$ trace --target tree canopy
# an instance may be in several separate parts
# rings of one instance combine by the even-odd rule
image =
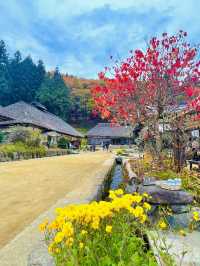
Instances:
[[[57,67],[55,71],[52,76],[52,74],[47,74],[37,93],[36,98],[39,102],[46,106],[49,111],[57,115],[61,116],[65,119],[69,119],[70,110],[71,106],[70,95],[70,89],[65,84],[59,71]]]
[[[187,40],[187,33],[181,30],[175,35],[170,36],[164,32],[161,38],[152,37],[145,51],[140,50],[130,51],[130,56],[121,62],[116,62],[112,68],[107,67],[98,75],[103,85],[95,86],[92,91],[97,111],[101,113],[101,116],[118,122],[123,121],[130,123],[140,122],[153,113],[157,113],[157,118],[161,118],[165,112],[169,111],[169,108],[177,107],[180,103],[180,99],[186,102],[190,100],[196,108],[199,104],[199,96],[200,92],[198,87],[200,80],[200,63],[198,54],[199,50],[197,45],[191,45]],[[112,77],[109,73],[113,73]]]
[[[0,42],[0,105],[5,106],[22,100],[28,103],[38,101],[45,105],[49,111],[63,118],[75,123],[83,122],[86,120],[91,119],[92,109],[92,99],[90,93],[90,88],[98,82],[94,80],[83,79],[67,74],[61,74],[58,68],[50,72],[46,72],[45,65],[41,59],[36,63],[32,60],[31,56],[23,57],[19,51],[16,51],[13,56],[9,56],[4,42],[2,39]]]

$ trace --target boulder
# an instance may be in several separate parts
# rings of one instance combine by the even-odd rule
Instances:
[[[191,204],[193,201],[193,196],[190,194],[184,191],[180,190],[176,191],[168,190],[158,187],[160,186],[153,185],[145,186],[142,185],[138,186],[138,191],[139,193],[143,193],[145,192],[151,196],[148,200],[148,202],[152,204],[165,205],[182,205]]]

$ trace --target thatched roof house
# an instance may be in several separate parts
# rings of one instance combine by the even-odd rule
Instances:
[[[28,104],[22,101],[21,101],[2,108],[0,108],[0,128],[4,128],[13,125],[24,125],[36,127],[41,129],[44,131],[55,131],[55,132],[74,137],[78,137],[78,138],[82,137],[82,134],[60,118],[59,117],[52,114],[47,111],[46,108],[41,105],[33,104]]]
[[[90,144],[100,144],[103,142],[108,142],[112,144],[129,144],[133,136],[133,129],[131,126],[127,126],[113,125],[109,123],[100,123],[95,126],[95,127],[88,131],[86,135],[88,138]]]

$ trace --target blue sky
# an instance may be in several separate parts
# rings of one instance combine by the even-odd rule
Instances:
[[[6,42],[10,55],[18,49],[22,52],[23,56],[31,55],[34,60],[42,59],[49,70],[59,66],[60,70],[67,73],[83,77],[93,78],[97,77],[97,73],[102,70],[104,66],[108,65],[110,55],[119,58],[127,56],[129,50],[137,48],[145,49],[146,41],[153,36],[158,35],[165,31],[173,33],[181,29],[186,30],[189,34],[190,42],[200,43],[200,21],[199,16],[200,4],[200,0],[108,0],[1,0],[0,5],[1,14],[0,17],[0,38]]]

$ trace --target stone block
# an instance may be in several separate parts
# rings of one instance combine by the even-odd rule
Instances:
[[[141,194],[145,192],[151,196],[148,200],[148,202],[152,204],[167,205],[182,205],[191,204],[193,201],[193,196],[187,192],[180,190],[176,191],[168,190],[161,188],[155,185],[146,186],[140,185],[138,188],[138,192],[141,193]]]

